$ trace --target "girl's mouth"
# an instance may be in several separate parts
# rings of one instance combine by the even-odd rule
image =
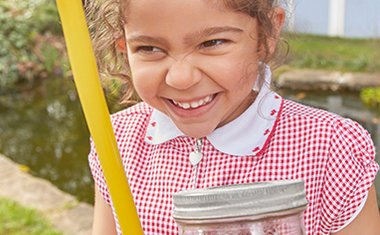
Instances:
[[[215,98],[216,94],[214,94],[206,97],[197,101],[187,102],[180,102],[173,100],[171,100],[173,104],[184,109],[194,109],[200,107],[209,103]]]

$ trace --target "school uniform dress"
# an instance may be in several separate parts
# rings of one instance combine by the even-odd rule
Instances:
[[[356,122],[325,111],[309,107],[284,99],[264,85],[254,103],[241,115],[236,119],[203,138],[202,152],[204,156],[198,164],[192,165],[189,159],[190,153],[194,151],[196,139],[185,136],[166,115],[154,109],[145,103],[141,103],[111,116],[115,134],[122,161],[144,234],[179,234],[178,229],[172,217],[173,210],[172,197],[173,193],[189,189],[255,182],[290,179],[304,179],[307,198],[310,202],[304,214],[306,233],[312,235],[327,234],[341,230],[355,218],[362,208],[379,167],[374,160],[375,150],[369,134]],[[114,213],[118,233],[122,235],[94,144],[92,144],[89,162],[95,182],[104,199],[111,207]]]

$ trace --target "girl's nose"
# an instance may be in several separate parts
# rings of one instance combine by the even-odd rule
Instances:
[[[201,80],[202,74],[200,70],[195,66],[184,60],[180,61],[174,61],[172,65],[170,67],[167,73],[166,78],[166,83],[170,86],[180,90],[184,90],[187,89],[196,84]]]

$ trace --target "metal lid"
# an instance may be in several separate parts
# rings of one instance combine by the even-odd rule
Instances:
[[[273,181],[252,183],[231,185],[198,189],[189,190],[176,193],[173,195],[174,211],[173,218],[181,220],[201,220],[218,219],[238,217],[253,216],[276,213],[305,207],[309,203],[305,197],[304,182],[301,180],[282,180],[280,181]]]

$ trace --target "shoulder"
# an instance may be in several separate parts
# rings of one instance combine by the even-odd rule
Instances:
[[[135,117],[139,117],[150,116],[153,110],[153,108],[144,102],[140,102],[142,103],[138,103],[132,106],[117,112],[111,115],[111,119],[112,121],[116,121],[120,119],[131,118]]]
[[[338,115],[324,110],[311,107],[292,101],[284,99],[282,108],[281,117],[286,119],[287,118],[308,120],[313,121],[324,122],[331,123],[329,122],[334,122],[340,119],[344,119],[342,117]]]
[[[281,132],[302,134],[309,139],[313,137],[320,140],[317,142],[323,142],[331,146],[330,151],[342,151],[343,148],[352,154],[357,154],[361,151],[361,155],[371,156],[372,159],[375,154],[375,151],[371,137],[367,131],[359,124],[351,119],[342,117],[336,114],[323,110],[311,107],[287,100],[284,99],[280,116],[279,115],[278,126]]]
[[[123,124],[121,123],[125,124],[125,122],[137,121],[141,121],[145,119],[150,117],[153,111],[153,108],[147,104],[143,102],[137,104],[125,109],[115,113],[111,115],[111,120],[113,124],[119,124],[117,123]]]
[[[334,131],[336,124],[344,122],[344,118],[336,114],[323,110],[315,108],[300,104],[299,103],[284,99],[280,113],[278,117],[277,128],[280,132],[288,136],[295,135],[299,137],[304,137],[309,141],[312,139],[322,139],[324,144],[328,144],[330,138]]]
[[[121,133],[129,132],[133,131],[134,132],[140,133],[145,131],[147,123],[148,123],[150,118],[153,111],[153,108],[144,102],[142,102],[125,109],[111,115],[111,120],[116,136]]]
[[[337,114],[324,110],[307,106],[299,103],[284,99],[281,112],[279,119],[285,122],[302,122],[308,126],[312,127],[317,125],[321,127],[324,127],[341,134],[348,133],[355,135],[357,132],[361,134],[368,135],[367,131],[359,124],[351,119],[340,116]]]

